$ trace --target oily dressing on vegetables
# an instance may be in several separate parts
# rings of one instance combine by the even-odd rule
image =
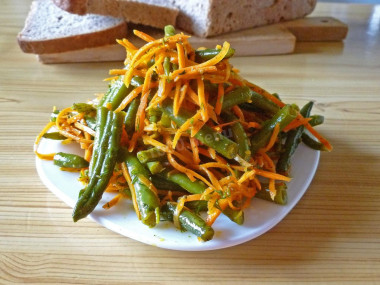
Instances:
[[[53,111],[50,121],[38,136],[35,145],[35,154],[42,159],[52,160],[65,171],[80,171],[79,179],[85,187],[79,192],[72,218],[75,222],[89,215],[99,203],[104,192],[116,193],[114,198],[102,206],[107,210],[124,199],[130,199],[138,219],[149,227],[154,227],[162,220],[170,221],[180,230],[192,232],[203,241],[211,240],[214,235],[213,224],[221,214],[240,225],[244,223],[244,211],[255,197],[281,204],[287,203],[286,183],[298,173],[291,173],[290,158],[301,141],[314,149],[332,151],[331,144],[313,128],[324,121],[321,115],[311,116],[312,101],[300,109],[297,105],[284,103],[277,94],[272,94],[241,77],[238,70],[228,62],[235,50],[226,42],[212,49],[199,48],[195,49],[188,43],[189,36],[182,33],[176,33],[172,26],[166,26],[164,38],[156,39],[140,31],[134,31],[135,35],[148,42],[139,49],[126,39],[117,40],[126,50],[125,68],[110,70],[110,87],[106,93],[87,103],[76,103],[65,109]],[[78,143],[84,151],[83,157],[62,153],[42,154],[38,152],[38,145],[41,139],[61,139],[63,143]],[[55,132],[48,132],[54,126]]]

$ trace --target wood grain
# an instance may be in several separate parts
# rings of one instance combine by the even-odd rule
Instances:
[[[31,55],[23,54],[16,44],[16,34],[21,30],[30,1],[3,1],[0,13],[0,209],[0,284],[11,284],[233,284],[380,284],[380,195],[378,178],[380,171],[380,65],[380,33],[378,28],[379,6],[364,5],[318,4],[314,15],[336,17],[349,25],[349,33],[344,43],[300,43],[293,55],[235,58],[232,63],[240,69],[243,76],[273,92],[277,92],[288,102],[304,103],[311,99],[316,101],[315,111],[325,116],[325,124],[318,129],[333,143],[334,151],[322,154],[319,168],[310,188],[295,208],[281,223],[265,234],[244,244],[231,248],[209,252],[181,252],[166,250],[142,244],[114,233],[87,219],[75,225],[71,221],[71,209],[58,199],[40,182],[35,169],[35,158],[32,151],[34,138],[48,119],[52,106],[64,107],[73,102],[86,100],[95,93],[105,91],[106,85],[101,79],[107,76],[107,70],[122,65],[117,63],[42,65]]]

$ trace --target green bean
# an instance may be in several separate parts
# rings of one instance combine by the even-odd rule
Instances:
[[[138,109],[140,102],[140,100],[136,98],[132,100],[127,109],[124,122],[124,128],[128,135],[130,135],[134,132],[135,128],[135,120]]]
[[[52,122],[56,122],[57,115],[61,112],[59,110],[55,110],[51,113],[50,117],[50,121]]]
[[[98,107],[97,109],[96,124],[96,131],[93,149],[93,153],[91,159],[89,169],[89,174],[90,176],[94,173],[95,169],[95,165],[97,164],[98,158],[100,154],[100,151],[106,147],[107,142],[104,138],[104,136],[111,126],[111,117],[109,112],[107,108],[103,107]],[[102,152],[103,156],[105,152]],[[98,164],[98,167],[100,167],[100,164]]]
[[[167,25],[164,27],[164,31],[165,37],[174,36],[176,32],[174,26],[170,25]]]
[[[111,104],[111,110],[115,110],[120,104],[125,97],[132,91],[134,87],[131,84],[128,88],[124,83],[124,76],[120,76],[110,87],[107,92],[102,98],[99,103],[99,106],[106,106],[107,104]]]
[[[160,120],[160,123],[163,127],[168,128],[172,127],[171,126],[171,120],[169,116],[166,114],[164,113],[163,112]]]
[[[93,106],[89,104],[85,103],[74,103],[71,108],[79,113],[85,113],[87,114],[96,112],[96,108]]]
[[[253,136],[251,140],[251,149],[252,155],[256,153],[259,149],[265,146],[268,142],[276,125],[279,124],[280,132],[285,127],[293,120],[296,118],[298,112],[296,107],[292,105],[286,105],[278,111],[272,118],[264,122],[262,129],[260,129],[258,133]]]
[[[244,212],[241,210],[235,210],[228,207],[221,212],[232,221],[240,225],[244,224]],[[185,202],[185,206],[193,211],[198,214],[199,212],[206,211],[208,210],[207,205],[208,202],[205,200],[195,200],[197,201],[193,201]]]
[[[305,127],[302,125],[295,129],[288,132],[284,145],[284,151],[282,152],[276,165],[276,170],[278,173],[287,174],[290,166],[290,160],[298,146],[301,141],[301,137],[304,131]],[[311,110],[313,106],[313,102],[310,101],[301,109],[300,114],[307,119],[310,115]]]
[[[43,136],[43,138],[55,140],[64,140],[68,138],[62,135],[58,132],[51,132],[49,133],[45,133]]]
[[[151,180],[154,185],[159,189],[174,191],[182,191],[184,196],[186,194],[188,193],[184,191],[184,189],[177,184],[170,181],[164,178],[161,174],[153,175],[151,176]]]
[[[156,193],[145,184],[144,183],[143,178],[149,180],[150,176],[148,171],[140,162],[135,155],[131,153],[127,153],[125,160],[135,191],[135,194],[139,212],[140,212],[141,216],[142,223],[150,227],[154,227],[157,223],[159,219],[159,200]]]
[[[227,110],[236,105],[242,104],[241,106],[244,108],[253,110],[254,111],[263,111],[267,112],[271,114],[275,114],[279,109],[279,108],[276,104],[257,93],[253,91],[247,86],[243,86],[235,89],[227,93],[224,97],[222,106],[222,110]]]
[[[315,150],[322,151],[328,151],[328,150],[323,144],[316,140],[312,138],[312,136],[309,132],[305,130],[305,131],[302,135],[302,142],[309,147]]]
[[[324,116],[320,115],[312,115],[314,116],[310,116],[311,120],[309,122],[310,125],[314,127],[315,126],[323,124],[324,120]]]
[[[134,88],[139,86],[143,84],[144,80],[142,77],[134,76],[131,81],[131,83],[128,88],[124,83],[124,76],[120,76],[110,87],[107,92],[99,102],[99,106],[106,106],[107,104],[111,104],[111,110],[114,110],[119,106],[122,101]]]
[[[155,108],[150,108],[147,113],[148,119],[150,123],[157,123],[159,120],[161,115],[161,111],[160,113],[159,109]]]
[[[165,56],[163,64],[164,73],[168,78],[169,76],[171,71],[171,67],[170,58]],[[172,25],[168,25],[164,27],[164,31],[165,37],[174,36],[176,32],[174,27]],[[169,78],[168,79],[170,82]]]
[[[85,115],[84,117],[86,121],[87,126],[93,130],[95,130],[96,126],[96,118],[95,116]]]
[[[137,157],[141,163],[145,163],[162,159],[166,157],[166,153],[157,148],[154,147],[149,149],[140,151],[137,153]]]
[[[238,123],[238,118],[233,115],[232,113],[228,112],[224,112],[223,114],[222,112],[222,117],[226,119],[226,121],[233,122],[231,121],[236,121],[231,127],[232,135],[235,142],[238,143],[238,155],[242,158],[248,162],[251,156],[250,143],[250,142],[246,133],[243,127],[239,121]]]
[[[220,53],[221,50],[219,49],[204,49],[202,50],[196,50],[195,53],[195,60],[197,63],[201,63],[211,59],[213,58]],[[230,47],[227,53],[224,58],[225,59],[229,58],[233,56],[235,52],[235,49],[231,48]]]
[[[53,158],[54,165],[67,168],[73,168],[77,169],[84,168],[88,167],[89,163],[82,157],[74,154],[72,154],[61,152],[59,152],[54,155],[54,160]]]
[[[101,134],[95,137],[94,149],[94,153],[97,153],[96,160],[93,164],[90,174],[89,182],[83,193],[78,200],[74,208],[73,217],[74,222],[85,217],[93,211],[99,202],[104,192],[113,173],[117,158],[124,119],[122,112],[115,113],[104,107],[99,107],[98,110],[101,109],[98,114],[102,115],[105,111],[107,120],[98,119],[100,124],[97,128],[97,134]],[[93,155],[92,160],[95,159]]]
[[[196,194],[200,194],[204,192],[207,187],[202,181],[198,180],[192,181],[183,173],[170,173],[169,171],[165,171],[161,173],[160,172],[160,176],[178,185],[189,192],[189,193]]]
[[[195,200],[193,201],[189,201],[185,202],[185,207],[189,208],[191,210],[197,214],[198,214],[201,212],[206,211],[208,210],[207,203],[208,205],[208,201],[204,200]]]
[[[235,158],[238,151],[238,145],[234,142],[221,134],[217,132],[207,125],[204,125],[198,132],[195,137],[204,144],[212,148],[217,152],[227,158],[231,159]],[[173,101],[170,99],[166,99],[163,103],[161,107],[163,112],[171,118],[177,125],[181,125],[185,123],[189,119],[192,117],[191,113],[183,109],[180,110],[177,116],[174,116],[173,109]]]
[[[163,64],[163,67],[165,75],[168,76],[170,75],[171,69],[170,59],[169,57],[165,57]]]
[[[144,84],[144,78],[139,76],[135,76],[133,77],[132,77],[131,81],[131,85],[135,87],[138,87]]]
[[[174,71],[178,69],[179,67],[179,65],[174,63],[172,63],[172,70]]]
[[[165,168],[162,164],[161,162],[157,161],[152,161],[147,163],[147,166],[149,170],[152,174],[157,174],[163,171]]]
[[[190,232],[201,238],[204,242],[212,239],[214,235],[214,230],[198,215],[188,209],[184,208],[179,215],[179,222],[182,230],[185,230]],[[173,217],[176,210],[177,203],[171,202],[167,202],[161,209],[161,213],[162,217],[166,220],[173,221]]]
[[[226,216],[232,221],[239,225],[242,225],[244,222],[244,214],[243,210],[236,210],[232,209],[229,207],[228,207],[221,212]]]
[[[265,200],[273,202],[277,204],[284,205],[286,205],[288,200],[287,191],[287,187],[285,183],[280,183],[282,184],[276,184],[276,194],[273,200],[270,193],[270,192],[268,188],[268,185],[262,184],[262,189],[257,192],[255,196],[256,197]]]
[[[147,66],[148,68],[154,65],[155,64],[155,60],[156,59],[152,58],[148,61]]]

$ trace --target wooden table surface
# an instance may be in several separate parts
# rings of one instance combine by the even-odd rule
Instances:
[[[178,283],[293,284],[297,283],[342,284],[380,284],[380,156],[380,5],[319,4],[313,15],[333,16],[349,24],[349,35],[343,43],[298,43],[296,53],[291,55],[237,58],[232,61],[245,77],[271,91],[280,93],[287,102],[305,103],[309,100],[316,100],[315,111],[325,116],[325,124],[318,129],[332,142],[334,149],[331,153],[322,153],[319,167],[311,186],[298,204],[284,220],[264,235],[235,247],[209,252],[181,252],[162,249],[140,243],[112,232],[87,219],[76,225],[71,221],[71,210],[42,184],[36,172],[33,145],[35,137],[47,121],[53,106],[64,107],[74,102],[85,100],[97,92],[103,92],[107,86],[102,81],[110,68],[119,67],[120,63],[41,65],[33,55],[21,53],[16,42],[16,34],[20,32],[31,1],[10,1],[3,1],[0,13],[0,257],[0,283],[37,283],[106,284],[145,283],[159,284]]]

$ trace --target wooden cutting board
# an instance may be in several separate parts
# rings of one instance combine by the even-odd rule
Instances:
[[[342,41],[346,37],[348,30],[348,26],[335,18],[327,17],[309,17],[301,19],[257,28],[253,28],[209,38],[201,38],[192,36],[189,41],[196,47],[208,47],[212,48],[227,40],[236,51],[235,56],[241,56],[286,54],[293,53],[297,42],[312,41],[316,42],[329,41]],[[116,44],[107,46],[53,54],[44,54],[38,55],[39,60],[44,63],[86,62],[113,61],[122,61],[125,57],[125,49],[121,46]],[[143,30],[154,37],[159,38],[163,36],[162,31],[156,29],[144,27]],[[130,36],[129,40],[137,46],[141,46],[144,42],[138,39],[134,36]]]

